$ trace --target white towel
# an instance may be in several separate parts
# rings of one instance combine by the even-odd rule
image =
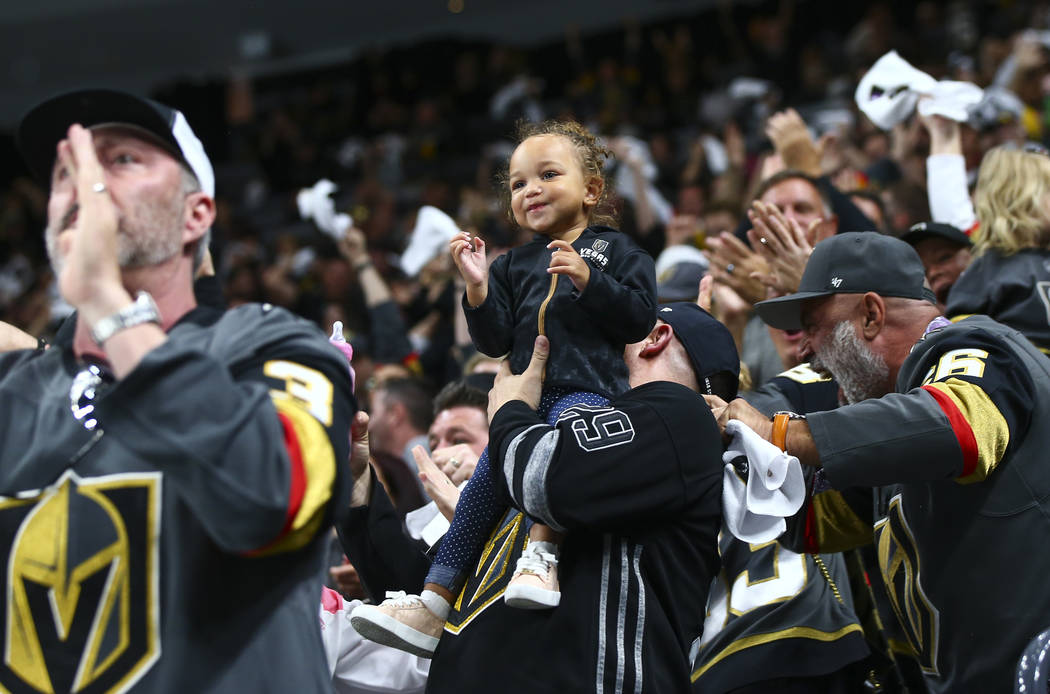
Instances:
[[[855,93],[855,100],[858,106],[875,125],[884,130],[888,130],[907,119],[914,112],[917,102],[922,116],[938,115],[960,122],[966,122],[971,107],[976,106],[983,98],[983,90],[970,83],[945,80],[939,82],[929,75],[913,67],[893,50],[879,59],[862,78]],[[919,102],[920,96],[930,97]]]
[[[424,540],[431,547],[447,533],[450,527],[450,523],[438,509],[435,501],[430,501],[425,505],[407,513],[405,519],[406,528],[411,538]],[[464,480],[458,486],[461,493],[469,480]]]
[[[740,540],[752,543],[761,543],[774,540],[786,530],[785,517],[795,514],[801,507],[805,498],[805,485],[799,461],[762,438],[739,420],[729,420],[725,431],[734,437],[722,458],[725,463],[723,491],[723,518],[727,529]],[[731,462],[744,456],[749,464],[746,482]]]
[[[297,196],[297,203],[301,218],[305,220],[312,220],[322,232],[337,241],[342,238],[353,223],[352,218],[344,213],[336,213],[334,203],[330,195],[338,188],[333,182],[327,179],[321,179],[313,187],[300,190]]]
[[[440,209],[425,204],[418,211],[415,227],[412,232],[408,246],[400,259],[401,268],[410,277],[416,276],[426,264],[447,249],[448,244],[460,231],[454,220]]]

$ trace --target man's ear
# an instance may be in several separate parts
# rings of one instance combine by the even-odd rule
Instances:
[[[861,325],[863,336],[869,341],[874,339],[881,331],[885,323],[886,315],[885,300],[875,292],[867,292],[862,296],[861,301],[862,320]]]
[[[213,225],[216,214],[214,200],[202,191],[188,194],[185,201],[184,215],[183,244],[193,243],[204,235]]]
[[[669,324],[658,321],[644,341],[642,348],[638,355],[644,358],[652,358],[659,355],[670,344],[673,337],[673,330]]]

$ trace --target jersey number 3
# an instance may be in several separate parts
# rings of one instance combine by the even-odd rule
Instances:
[[[334,389],[330,380],[321,372],[294,362],[279,360],[267,361],[263,368],[265,376],[285,382],[285,391],[276,391],[301,403],[317,420],[326,426],[331,426],[333,417],[332,411],[333,393]]]

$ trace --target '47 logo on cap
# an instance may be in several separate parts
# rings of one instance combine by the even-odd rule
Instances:
[[[839,288],[843,280],[841,278],[837,277],[833,277],[830,281],[830,282],[835,288]]]

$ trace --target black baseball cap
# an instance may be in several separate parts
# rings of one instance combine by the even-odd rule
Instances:
[[[848,232],[825,239],[816,245],[807,263],[797,293],[756,303],[755,308],[761,318],[772,327],[785,330],[801,329],[800,310],[804,300],[840,293],[865,293],[871,291],[885,297],[896,297],[927,300],[932,303],[936,302],[933,292],[926,284],[924,267],[916,251],[904,241],[876,232]]]
[[[931,238],[942,238],[962,246],[971,247],[973,242],[966,233],[954,226],[945,223],[931,222],[921,222],[911,226],[901,239],[914,247],[918,242]]]
[[[671,325],[675,335],[684,347],[691,361],[698,380],[702,386],[708,376],[724,372],[732,375],[735,383],[739,376],[740,359],[733,338],[728,329],[710,314],[695,304],[688,302],[675,302],[659,306],[657,310],[657,318]]]
[[[52,98],[36,106],[23,116],[16,134],[16,144],[35,176],[46,184],[50,183],[58,142],[65,138],[71,124],[78,123],[87,128],[107,124],[130,126],[144,131],[188,166],[197,178],[203,192],[214,198],[215,178],[213,168],[201,142],[193,132],[182,112],[155,101],[120,91],[101,89],[91,89],[66,93]]]

